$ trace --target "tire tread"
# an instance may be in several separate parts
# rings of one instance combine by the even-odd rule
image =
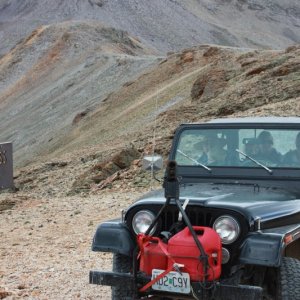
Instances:
[[[300,300],[300,260],[294,258],[288,257],[282,257],[282,264],[279,270],[278,275],[278,291],[277,300]]]

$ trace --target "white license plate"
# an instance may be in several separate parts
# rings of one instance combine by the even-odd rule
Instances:
[[[152,285],[152,289],[160,291],[165,291],[169,292],[178,293],[189,294],[190,292],[190,277],[188,273],[182,273],[180,274],[179,272],[171,271],[162,278]],[[159,275],[164,272],[164,270],[154,269],[152,271],[152,279],[156,278]]]

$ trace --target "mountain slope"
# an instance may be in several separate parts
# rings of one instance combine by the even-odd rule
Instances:
[[[40,26],[73,20],[101,21],[104,25],[128,31],[130,35],[136,36],[146,45],[161,52],[174,51],[204,43],[244,47],[281,49],[293,44],[300,42],[300,3],[296,0],[270,0],[266,1],[252,0],[179,0],[138,0],[71,0],[67,1],[27,0],[20,1],[16,0],[0,0],[0,54],[4,54],[21,39]]]
[[[37,141],[30,146],[30,152],[21,147],[16,151],[16,162],[19,166],[28,160],[32,163],[23,168],[18,168],[16,184],[23,191],[34,191],[39,194],[59,195],[63,196],[80,192],[93,193],[99,188],[113,186],[133,189],[137,186],[149,186],[149,178],[140,170],[140,159],[142,155],[152,153],[153,149],[157,152],[167,157],[175,128],[181,123],[206,121],[214,118],[242,116],[300,116],[300,47],[291,47],[283,51],[248,51],[230,47],[198,46],[169,56],[165,59],[157,61],[137,75],[134,80],[127,81],[86,114],[78,114],[74,121],[66,115],[62,122],[58,117],[57,123],[66,125],[62,131],[53,126],[47,130],[53,139],[44,141],[44,136],[40,136],[38,129],[45,130],[42,123],[35,125],[35,120],[31,125],[30,129]],[[50,118],[55,118],[57,113],[45,104],[43,113]],[[20,113],[20,123],[32,116],[26,112]],[[72,103],[72,98],[66,97],[66,103]],[[23,140],[28,142],[28,137],[24,135]]]
[[[156,127],[156,134],[164,141],[181,122],[195,122],[217,117],[224,117],[237,114],[247,116],[250,109],[252,114],[261,114],[265,107],[277,106],[278,110],[272,110],[272,115],[300,115],[298,102],[300,95],[300,47],[290,47],[285,51],[247,51],[236,48],[200,46],[172,55],[141,76],[129,86],[125,86],[111,95],[106,102],[80,123],[59,144],[59,153],[71,151],[80,145],[93,145],[118,141],[135,141],[138,146],[143,146],[150,141],[153,133],[153,128]],[[295,106],[288,109],[279,109],[289,101],[294,101]],[[96,129],[101,128],[101,133]]]
[[[66,22],[61,24],[45,26],[38,29],[20,43],[10,52],[0,59],[0,110],[1,141],[10,140],[14,142],[14,153],[15,161],[24,163],[26,159],[34,160],[37,153],[43,149],[47,149],[49,142],[59,136],[71,126],[76,114],[87,114],[111,93],[122,86],[126,82],[132,80],[145,69],[155,63],[158,58],[147,49],[140,43],[122,31],[101,26],[97,23]]]

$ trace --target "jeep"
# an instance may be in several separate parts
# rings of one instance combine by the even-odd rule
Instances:
[[[92,251],[113,252],[113,272],[90,271],[90,283],[95,284],[112,286],[112,299],[228,299],[264,299],[291,300],[300,299],[300,117],[265,117],[255,118],[217,119],[206,123],[180,125],[175,132],[163,181],[163,188],[146,194],[124,211],[120,219],[104,222],[98,226],[92,242]],[[153,173],[162,166],[162,158],[157,155],[144,158],[145,169],[151,169]]]

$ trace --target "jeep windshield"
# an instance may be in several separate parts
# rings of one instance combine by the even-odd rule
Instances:
[[[186,128],[182,130],[178,138],[176,148],[174,153],[178,166],[198,166],[201,164],[210,168],[219,167],[261,168],[264,166],[271,169],[276,168],[300,168],[300,129],[253,128],[242,128],[230,129],[202,128]],[[254,160],[260,163],[260,164],[255,163]]]

